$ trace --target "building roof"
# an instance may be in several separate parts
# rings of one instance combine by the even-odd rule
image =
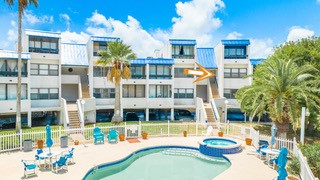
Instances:
[[[14,51],[0,50],[0,59],[15,60],[19,59],[18,58],[18,53]],[[23,59],[21,60],[28,60],[30,59],[30,55],[29,52],[22,52],[21,58]]]
[[[239,46],[244,45],[250,45],[250,40],[248,39],[235,39],[233,40],[221,40],[222,44],[225,45]]]
[[[88,60],[87,49],[85,44],[75,44],[65,43],[61,43],[61,65],[64,66],[87,66],[89,65]]]
[[[170,44],[173,45],[190,45],[188,46],[196,45],[196,40],[181,39],[169,39]]]
[[[91,40],[93,41],[108,42],[114,42],[120,39],[121,38],[109,37],[105,37],[91,36]]]
[[[25,31],[26,35],[36,36],[43,37],[59,38],[61,37],[61,33],[54,32],[50,32],[44,31],[34,30],[26,29]]]
[[[130,63],[132,65],[144,65],[148,64],[155,65],[172,65],[174,64],[174,60],[173,59],[161,58],[136,58],[138,59],[131,60]]]
[[[259,58],[255,59],[250,59],[250,63],[254,66],[258,65],[263,61],[267,59],[265,58]]]
[[[206,68],[212,69],[216,69],[218,68],[215,60],[214,48],[197,48],[196,51],[196,59],[199,64]]]

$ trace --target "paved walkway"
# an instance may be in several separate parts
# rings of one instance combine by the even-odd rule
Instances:
[[[61,171],[57,174],[48,170],[38,170],[38,176],[30,179],[60,179],[58,180],[67,179],[82,179],[89,169],[100,164],[121,159],[135,151],[142,148],[163,145],[178,145],[198,147],[198,141],[203,139],[205,137],[167,137],[165,138],[152,138],[145,140],[140,139],[141,143],[120,142],[116,144],[109,144],[107,143],[99,145],[88,144],[86,145],[70,146],[68,148],[75,147],[75,151],[74,154],[76,163],[68,166],[69,171]],[[223,180],[231,180],[235,179],[244,180],[253,180],[257,179],[262,180],[269,180],[273,179],[277,176],[277,172],[266,165],[254,154],[255,150],[252,146],[245,146],[245,149],[240,153],[226,156],[232,163],[231,167],[214,179]],[[22,151],[0,154],[0,171],[1,179],[12,180],[22,179],[23,175],[23,165],[21,162],[22,159],[34,159],[35,149],[30,152],[20,152]],[[66,148],[62,149],[59,147],[53,147],[51,151],[60,151],[67,150]],[[245,142],[239,141],[243,144]]]

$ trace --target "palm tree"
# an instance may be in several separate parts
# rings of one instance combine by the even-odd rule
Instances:
[[[33,4],[34,4],[36,8],[38,5],[38,1],[36,0],[18,0],[18,75],[17,88],[17,92],[16,115],[16,132],[20,132],[21,128],[21,70],[22,64],[21,60],[22,46],[22,17],[24,13],[24,8],[25,10],[27,6]],[[14,0],[5,0],[6,3],[10,5],[8,6],[13,6],[14,4]]]
[[[120,86],[121,78],[128,79],[131,77],[131,72],[129,66],[130,64],[129,59],[133,59],[137,57],[136,56],[133,52],[130,46],[125,44],[121,41],[118,40],[114,42],[109,42],[107,46],[107,50],[102,50],[98,52],[101,57],[97,60],[96,64],[98,65],[102,65],[104,67],[108,66],[111,68],[111,72],[109,69],[107,76],[107,79],[115,83],[115,102],[114,115],[111,122],[115,123],[116,124],[120,123],[123,120],[120,114]]]
[[[253,75],[253,84],[242,88],[235,94],[240,103],[241,110],[247,110],[249,113],[251,118],[257,114],[260,118],[263,112],[268,112],[271,119],[277,125],[278,131],[284,138],[289,130],[290,123],[292,124],[294,131],[299,126],[299,122],[301,107],[305,106],[309,108],[315,108],[319,110],[320,99],[318,95],[319,91],[319,80],[317,76],[313,76],[319,71],[311,65],[298,66],[291,60],[287,61],[280,59],[269,59],[257,67]]]

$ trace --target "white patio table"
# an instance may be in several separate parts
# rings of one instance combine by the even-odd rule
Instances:
[[[52,158],[57,156],[61,154],[61,152],[55,151],[50,152],[52,153],[46,152],[44,152],[38,155],[40,158],[49,159],[50,165],[49,163],[49,168],[51,166],[52,168]]]

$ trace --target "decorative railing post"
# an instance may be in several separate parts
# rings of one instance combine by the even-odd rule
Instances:
[[[170,134],[170,120],[168,120],[168,122],[167,129],[168,127],[167,135],[169,138]]]
[[[125,138],[127,138],[127,129],[126,122],[124,122],[124,127],[125,133],[124,131],[125,135]]]
[[[196,136],[198,136],[198,121],[196,121]]]

